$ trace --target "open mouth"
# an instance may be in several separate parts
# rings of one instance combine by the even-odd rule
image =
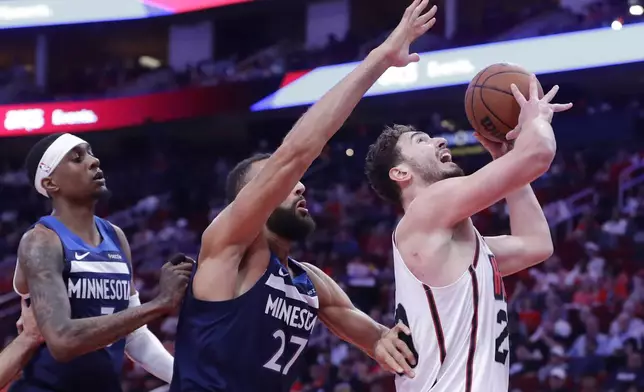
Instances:
[[[93,181],[98,182],[105,183],[105,179],[104,175],[102,171],[98,171],[95,175],[94,174]]]
[[[441,152],[439,156],[439,158],[440,162],[445,163],[452,162],[452,157],[449,151],[445,150],[446,151]]]
[[[305,199],[301,199],[296,205],[296,210],[302,213],[307,214],[308,214],[308,211],[306,201]]]

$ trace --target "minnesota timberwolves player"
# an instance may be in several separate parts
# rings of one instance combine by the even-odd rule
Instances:
[[[150,372],[169,382],[172,376],[172,358],[157,339],[144,326],[149,322],[172,311],[182,299],[192,264],[188,262],[177,265],[167,264],[162,269],[159,295],[151,302],[141,305],[133,286],[130,247],[122,231],[108,222],[93,215],[96,201],[108,193],[99,160],[93,155],[91,148],[84,140],[69,134],[48,136],[35,145],[27,157],[27,169],[37,191],[52,200],[53,213],[40,219],[23,237],[20,244],[14,284],[16,291],[24,297],[29,296],[38,325],[47,343],[40,347],[25,368],[22,377],[10,389],[14,392],[50,391],[65,392],[79,391],[110,392],[121,391],[120,376],[125,351]]]
[[[355,345],[392,372],[414,375],[405,357],[413,364],[414,355],[398,336],[399,330],[408,331],[403,325],[389,330],[358,310],[335,282],[321,270],[309,264],[296,262],[288,257],[291,243],[303,238],[313,230],[314,224],[306,208],[303,186],[299,180],[330,138],[335,134],[364,94],[390,66],[402,67],[420,59],[417,54],[409,54],[409,44],[433,26],[436,7],[423,14],[429,0],[416,0],[406,11],[399,25],[382,45],[372,51],[362,63],[318,102],[299,120],[272,156],[254,157],[240,163],[230,174],[227,191],[233,199],[204,232],[197,268],[183,304],[177,332],[175,370],[171,388],[172,392],[187,391],[288,391],[298,374],[298,368],[311,331],[318,317],[332,332]]]

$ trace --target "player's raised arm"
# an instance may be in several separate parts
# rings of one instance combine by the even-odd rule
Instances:
[[[554,249],[549,226],[538,200],[529,184],[507,195],[505,199],[509,210],[511,235],[485,237],[486,243],[491,249],[496,258],[501,275],[506,276],[523,270],[543,261],[552,255]],[[486,139],[482,136],[475,134],[477,138],[490,153],[495,161],[511,150],[511,145],[507,143],[500,143]]]
[[[436,6],[423,14],[429,0],[415,0],[406,10],[400,23],[384,43],[374,50],[348,75],[327,93],[302,116],[285,138],[282,144],[267,161],[259,172],[239,193],[234,200],[211,224],[204,232],[199,262],[200,268],[204,263],[216,258],[229,259],[239,259],[231,256],[245,251],[245,247],[253,241],[264,226],[270,214],[289,194],[311,164],[318,156],[327,142],[339,129],[365,93],[390,66],[400,67],[419,60],[418,54],[409,54],[409,44],[433,26]]]
[[[509,139],[516,139],[512,151],[493,161],[471,175],[442,180],[425,189],[410,205],[405,219],[410,218],[407,222],[417,229],[437,229],[451,227],[499,201],[512,192],[536,179],[548,170],[556,152],[556,143],[551,123],[553,113],[569,109],[573,104],[551,104],[557,91],[556,87],[541,99],[538,98],[536,78],[533,74],[530,86],[530,95],[528,100],[512,84],[512,90],[521,108],[518,127],[507,135]]]
[[[55,233],[39,225],[23,236],[19,248],[19,258],[28,283],[31,302],[38,325],[52,355],[57,360],[63,362],[68,361],[78,356],[97,350],[125,337],[135,330],[160,316],[172,311],[179,303],[183,296],[190,272],[188,265],[171,266],[167,264],[163,267],[160,285],[161,293],[151,302],[110,315],[78,319],[72,319],[68,291],[61,276],[64,268],[61,242]]]

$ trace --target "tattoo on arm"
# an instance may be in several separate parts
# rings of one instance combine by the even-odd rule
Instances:
[[[63,260],[62,246],[56,235],[43,228],[37,227],[24,236],[19,246],[19,258],[27,279],[32,304],[37,322],[43,336],[48,343],[54,340],[65,330],[71,315],[71,309],[62,277],[64,265]]]
[[[156,304],[150,303],[110,315],[80,319],[71,319],[71,310],[66,288],[62,279],[63,263],[62,245],[56,235],[48,230],[41,227],[37,227],[22,239],[19,250],[19,256],[27,278],[32,304],[38,325],[51,353],[57,360],[66,361],[104,347],[126,336],[135,330],[162,315],[164,311]]]

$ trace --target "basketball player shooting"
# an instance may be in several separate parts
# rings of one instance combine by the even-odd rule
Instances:
[[[412,331],[412,346],[418,354],[415,378],[396,376],[396,390],[403,392],[431,391],[436,392],[476,392],[507,391],[509,381],[507,311],[506,297],[502,277],[525,269],[548,258],[553,250],[548,224],[529,184],[547,171],[555,155],[556,144],[551,123],[553,113],[569,109],[573,104],[551,104],[558,88],[554,88],[540,100],[537,94],[537,79],[532,75],[528,100],[512,84],[512,91],[521,109],[518,126],[507,136],[515,145],[495,143],[479,138],[495,159],[473,174],[465,176],[461,168],[454,163],[445,139],[432,137],[409,126],[395,126],[384,131],[370,148],[366,160],[366,173],[374,190],[384,198],[403,207],[404,214],[393,234],[393,245],[396,292],[396,318],[406,323]],[[471,216],[501,200],[506,199],[510,212],[511,235],[482,238],[472,223]]]
[[[121,229],[94,215],[96,202],[109,194],[100,164],[88,143],[72,134],[56,134],[42,139],[31,150],[26,161],[29,176],[40,194],[52,200],[53,214],[41,218],[21,239],[14,282],[16,292],[29,300],[46,345],[40,345],[24,370],[21,378],[11,386],[11,392],[75,391],[121,392],[121,372],[125,354],[151,373],[169,383],[172,377],[173,359],[156,337],[147,329],[146,324],[174,310],[182,300],[193,263],[183,257],[183,263],[168,263],[161,269],[160,292],[154,300],[142,305],[132,281],[131,253],[129,243]]]
[[[356,346],[379,362],[385,369],[413,377],[413,372],[406,361],[415,362],[411,351],[398,337],[398,332],[410,333],[404,325],[390,329],[379,324],[357,309],[338,285],[320,269],[310,264],[297,262],[288,257],[291,244],[306,237],[314,228],[314,222],[307,209],[304,196],[305,186],[298,182],[328,141],[339,129],[364,94],[390,66],[403,66],[419,60],[418,54],[409,54],[409,45],[435,23],[436,6],[423,14],[429,0],[416,0],[406,10],[400,23],[383,44],[372,51],[362,63],[307,111],[288,134],[279,148],[271,155],[256,156],[241,162],[229,175],[227,189],[231,202],[215,219],[203,234],[197,268],[183,304],[178,324],[174,376],[170,391],[288,391],[296,378],[311,331],[318,317],[335,334]]]

